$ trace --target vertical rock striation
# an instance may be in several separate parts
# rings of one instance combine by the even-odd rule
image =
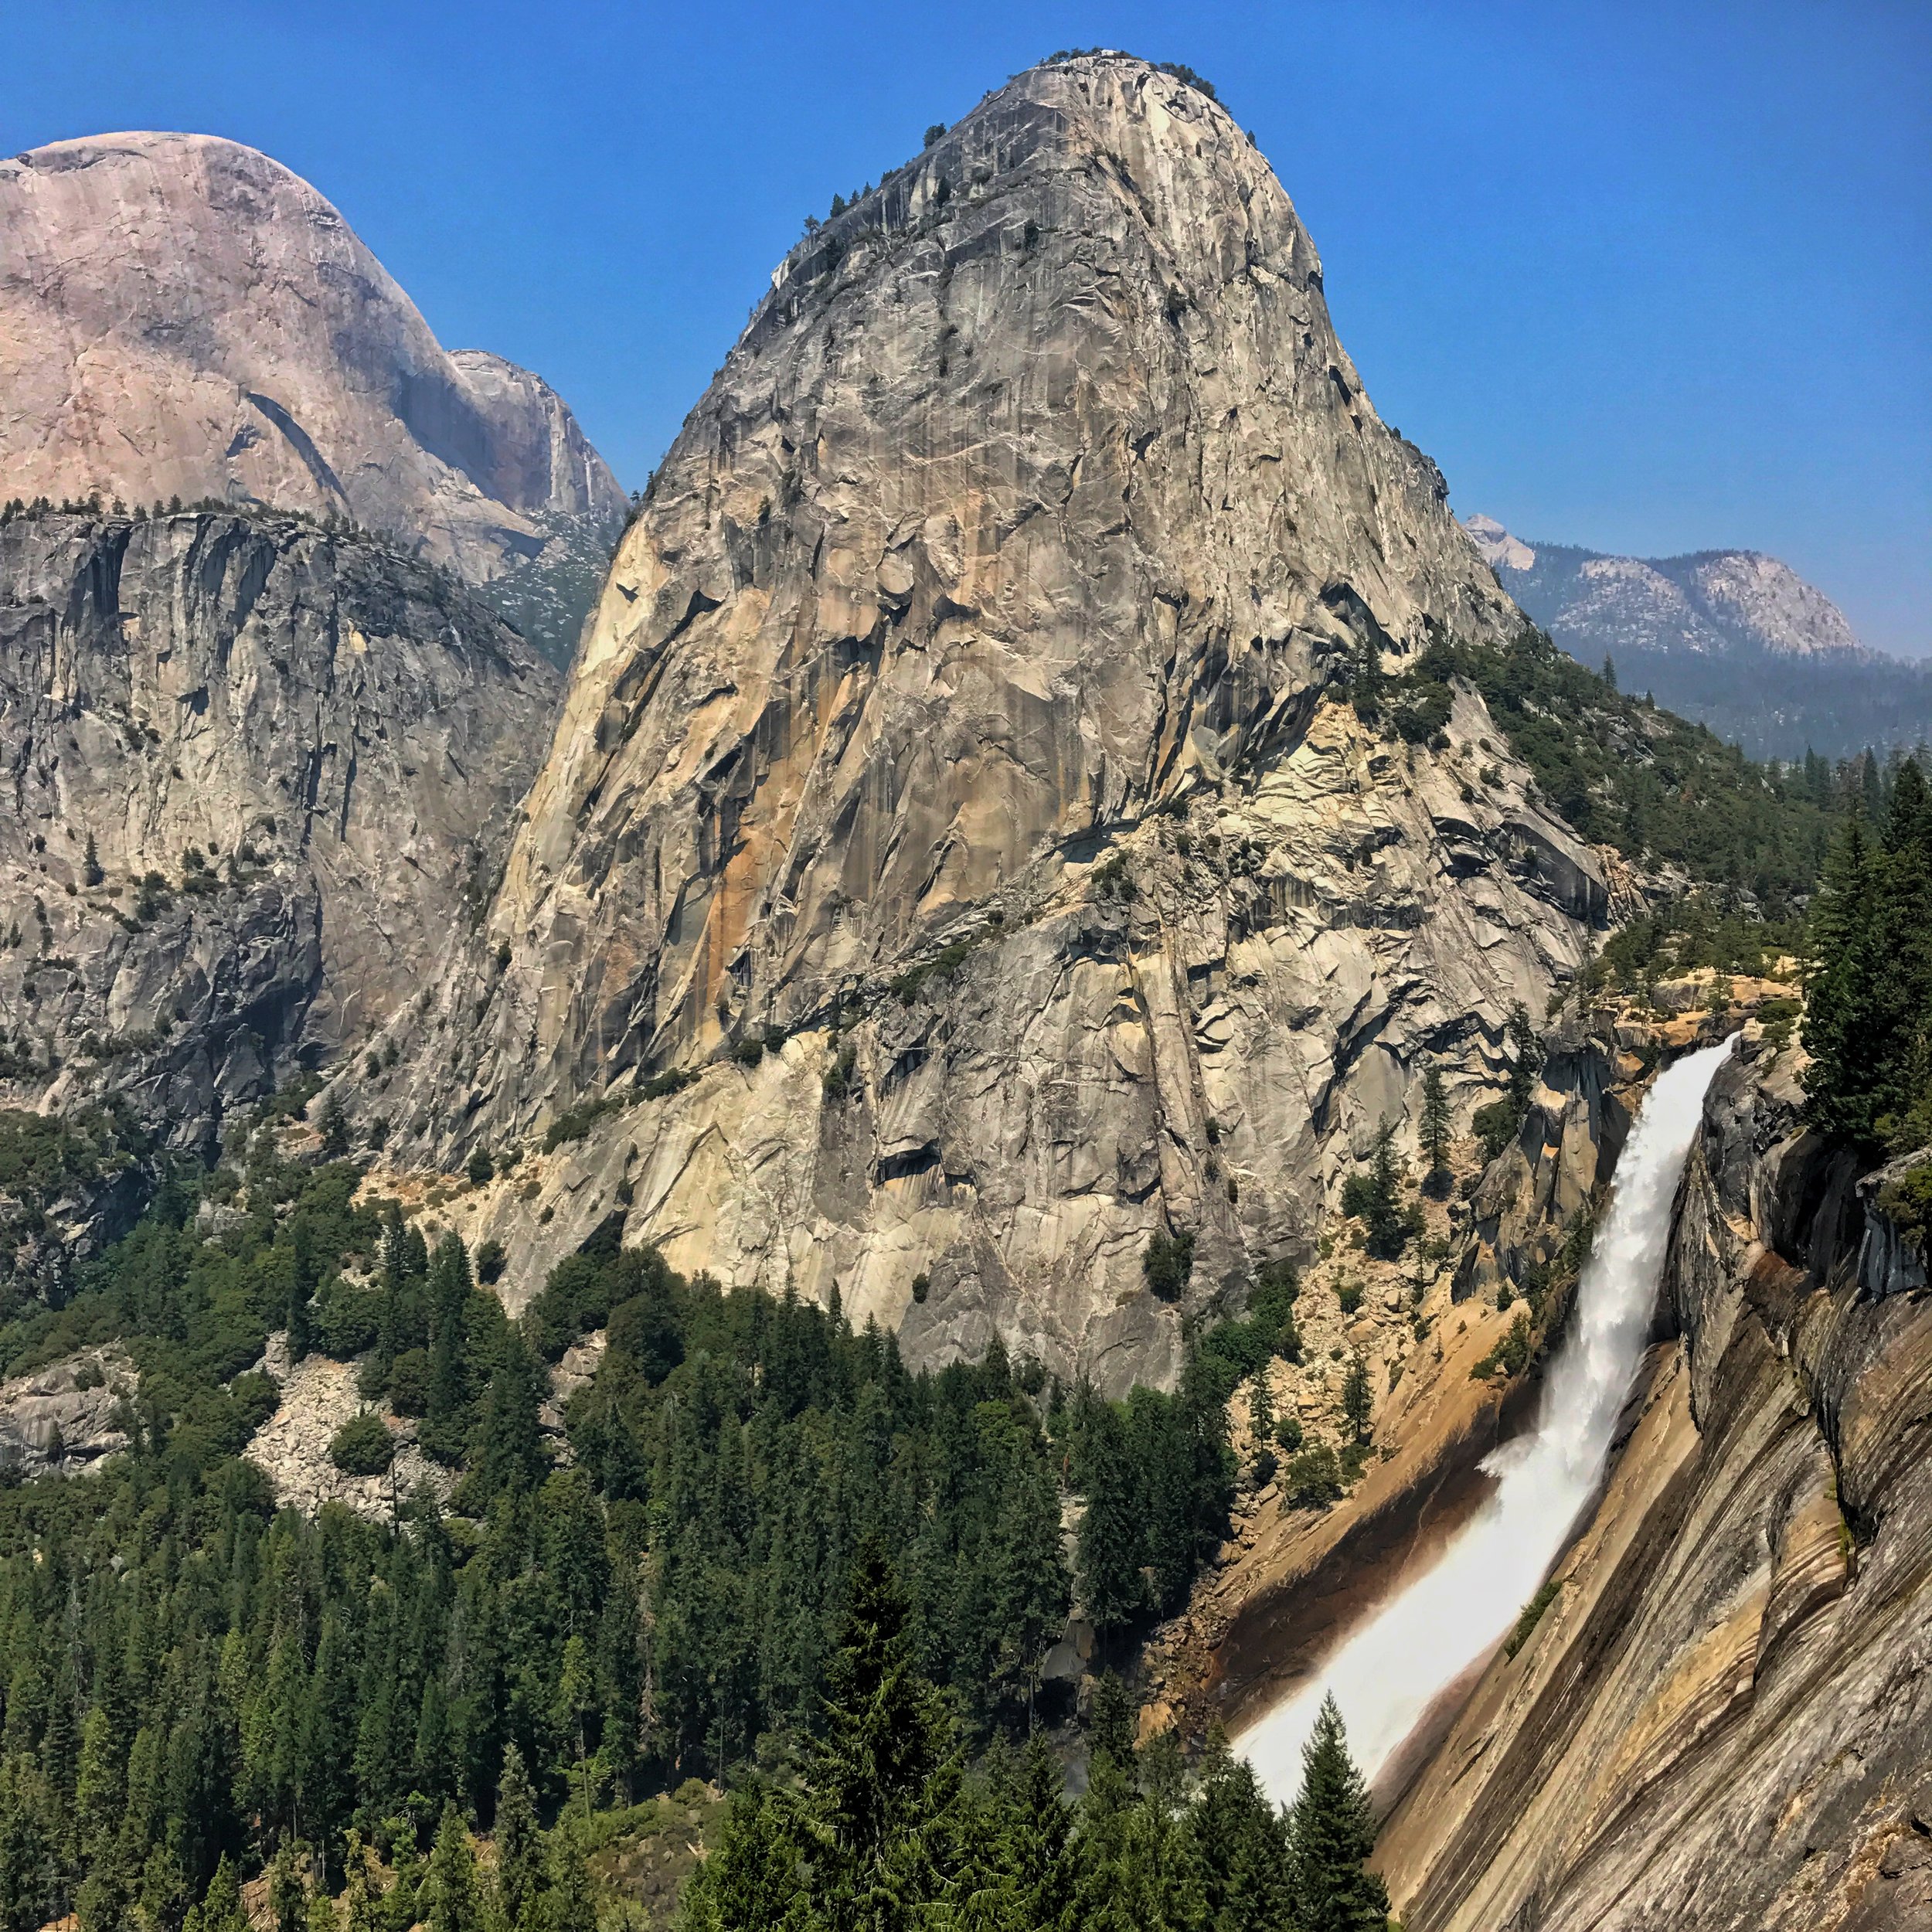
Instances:
[[[1671,1340],[1655,1349],[1603,1502],[1559,1571],[1561,1587],[1515,1657],[1498,1657],[1387,1824],[1379,1850],[1403,1923],[1425,1932],[1738,1927],[1875,1932],[1932,1925],[1932,1317],[1917,1236],[1901,1237],[1853,1163],[1801,1129],[1791,1056],[1769,1067],[1750,1049],[1717,1076],[1682,1188],[1664,1293]]]
[[[418,996],[451,930],[480,911],[494,883],[512,811],[533,770],[557,694],[558,675],[510,629],[446,577],[369,543],[328,535],[297,519],[189,514],[134,520],[52,514],[0,522],[0,736],[9,811],[0,824],[0,1016],[9,1100],[63,1112],[113,1094],[172,1147],[206,1151],[227,1107],[270,1092],[277,1077],[367,1041]]]

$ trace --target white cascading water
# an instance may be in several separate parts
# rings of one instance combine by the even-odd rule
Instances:
[[[1498,1488],[1433,1566],[1354,1632],[1294,1696],[1260,1719],[1236,1741],[1276,1801],[1291,1801],[1301,1786],[1302,1750],[1325,1695],[1334,1692],[1358,1764],[1372,1777],[1439,1694],[1509,1631],[1566,1543],[1600,1478],[1619,1412],[1631,1387],[1649,1328],[1677,1182],[1700,1118],[1706,1090],[1731,1043],[1689,1054],[1659,1075],[1640,1109],[1618,1162],[1610,1203],[1580,1279],[1572,1321],[1549,1369],[1533,1430],[1494,1451],[1482,1464]]]

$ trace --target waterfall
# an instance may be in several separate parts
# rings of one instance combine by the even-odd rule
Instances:
[[[1300,1787],[1301,1749],[1325,1693],[1335,1695],[1356,1760],[1371,1777],[1402,1742],[1433,1700],[1508,1632],[1570,1537],[1601,1478],[1614,1427],[1645,1346],[1664,1257],[1676,1184],[1701,1117],[1704,1094],[1730,1042],[1689,1055],[1659,1075],[1642,1104],[1616,1168],[1611,1199],[1578,1284],[1571,1322],[1549,1369],[1533,1430],[1492,1453],[1481,1466],[1498,1481],[1495,1490],[1434,1565],[1349,1636],[1298,1692],[1256,1722],[1236,1742],[1277,1801],[1291,1801]]]

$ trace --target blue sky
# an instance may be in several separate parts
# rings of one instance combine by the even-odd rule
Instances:
[[[0,77],[0,152],[79,134],[143,126],[215,131],[270,151],[333,199],[451,346],[487,346],[541,372],[564,393],[628,485],[638,486],[722,357],[804,215],[891,168],[1009,74],[1061,45],[1104,44],[1190,63],[1209,77],[1276,166],[1322,252],[1336,323],[1383,413],[1442,463],[1459,510],[1488,509],[1526,535],[1647,553],[1739,544],[1781,554],[1838,599],[1872,644],[1932,651],[1932,4],[1757,4],[1356,0],[1265,5],[688,5],[261,3],[261,0],[6,0]]]

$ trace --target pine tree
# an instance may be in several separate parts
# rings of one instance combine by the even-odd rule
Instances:
[[[1063,1627],[1070,1605],[1070,1590],[1062,1556],[1060,1498],[1049,1465],[1008,1424],[1011,1412],[1002,1410],[1002,1436],[1012,1436],[1003,1452],[988,1455],[988,1467],[998,1472],[999,1495],[988,1543],[985,1584],[989,1643],[978,1704],[988,1709],[1030,1710],[1042,1659]]]
[[[1210,1734],[1196,1803],[1190,1817],[1208,1918],[1214,1932],[1270,1932],[1295,1924],[1292,1842],[1287,1818],[1267,1801],[1247,1760],[1234,1756],[1218,1725]]]
[[[432,1799],[446,1796],[454,1785],[454,1761],[447,1693],[440,1676],[431,1675],[424,1684],[416,1726],[412,1771],[415,1788]]]
[[[1531,1022],[1526,1008],[1519,1001],[1513,1005],[1507,1027],[1507,1037],[1515,1053],[1509,1077],[1509,1098],[1519,1117],[1526,1111],[1543,1070],[1545,1057],[1545,1043]]]
[[[344,1932],[384,1932],[380,1896],[372,1873],[372,1857],[358,1831],[348,1833],[345,1865],[349,1879],[343,1895]]]
[[[430,1266],[427,1287],[430,1337],[427,1411],[420,1437],[425,1446],[441,1459],[453,1464],[461,1459],[465,1448],[470,1413],[468,1376],[469,1304],[472,1286],[467,1252],[460,1238],[451,1233],[440,1243]]]
[[[1372,1397],[1366,1363],[1359,1352],[1353,1355],[1343,1383],[1341,1398],[1342,1410],[1354,1440],[1359,1443],[1366,1439],[1372,1407]]]
[[[1043,1731],[1030,1733],[1019,1769],[1008,1793],[1005,1826],[1006,1857],[1012,1881],[1016,1925],[1039,1932],[1073,1932],[1078,1869],[1070,1849],[1072,1820],[1064,1798],[1063,1780],[1057,1760]]]
[[[1852,818],[1829,859],[1808,916],[1803,1043],[1811,1063],[1804,1071],[1808,1117],[1828,1137],[1869,1147],[1875,1140],[1868,1077],[1880,1055],[1874,1014],[1875,989],[1881,966],[1876,953],[1875,907],[1878,859],[1863,820]]]
[[[131,1740],[114,1703],[103,1698],[90,1710],[83,1724],[75,1803],[75,1825],[81,1866],[90,1874],[105,1873],[125,1811],[127,1758]]]
[[[589,1722],[596,1707],[595,1684],[587,1644],[581,1634],[567,1638],[563,1651],[554,1718],[556,1731],[565,1740],[583,1811],[587,1815],[590,1805],[587,1759],[590,1747]]]
[[[338,1617],[325,1614],[318,1643],[304,1716],[301,1784],[305,1802],[304,1827],[323,1849],[327,1866],[354,1804],[353,1763],[356,1682],[350,1645]]]
[[[1874,910],[1872,954],[1879,968],[1871,988],[1871,1024],[1877,1048],[1876,1062],[1866,1070],[1874,1138],[1899,1149],[1923,1144],[1912,1123],[1914,1109],[1923,1108],[1932,1067],[1932,801],[1917,760],[1902,761],[1893,779],[1881,855],[1876,862],[1877,903]]]
[[[475,1862],[469,1838],[453,1801],[446,1801],[430,1862],[427,1887],[429,1905],[427,1922],[430,1932],[483,1932],[484,1917],[479,1896]]]
[[[243,1906],[238,1872],[229,1855],[223,1854],[202,1901],[187,1913],[183,1932],[250,1932],[250,1920]]]
[[[828,1668],[821,1727],[807,1756],[801,1837],[815,1869],[812,1888],[816,1912],[832,1926],[906,1926],[942,1898],[947,1883],[946,1815],[961,1781],[950,1723],[937,1692],[916,1669],[909,1627],[909,1607],[878,1544],[862,1548],[851,1577],[839,1647]]]
[[[1130,1393],[1128,1407],[1129,1438],[1135,1464],[1153,1607],[1158,1614],[1171,1614],[1179,1607],[1192,1581],[1196,1555],[1194,1446],[1184,1405],[1164,1399],[1154,1391],[1137,1388]]]
[[[1077,1843],[1080,1867],[1076,1923],[1092,1932],[1194,1932],[1204,1923],[1204,1903],[1193,1836],[1187,1822],[1161,1801],[1135,1796],[1108,1755],[1096,1760],[1096,1774],[1080,1808]]]
[[[1345,1184],[1342,1199],[1342,1212],[1362,1221],[1366,1251],[1381,1260],[1398,1259],[1410,1233],[1410,1220],[1402,1206],[1400,1172],[1393,1151],[1392,1128],[1385,1126],[1378,1134],[1368,1169],[1351,1176]]]
[[[1133,1623],[1146,1606],[1146,1587],[1141,1570],[1145,1543],[1145,1524],[1136,1471],[1125,1429],[1113,1405],[1089,1398],[1083,1421],[1082,1457],[1087,1505],[1078,1540],[1078,1568],[1085,1614],[1104,1637]]]
[[[794,1928],[805,1923],[805,1900],[794,1808],[756,1777],[737,1789],[709,1854],[687,1884],[679,1903],[677,1932],[767,1932],[767,1928]]]
[[[496,1354],[471,1448],[472,1475],[464,1500],[479,1511],[503,1490],[528,1488],[542,1478],[544,1466],[539,1416],[541,1398],[537,1368],[519,1331],[505,1325],[498,1339]]]
[[[1441,1070],[1438,1065],[1431,1064],[1424,1073],[1420,1128],[1420,1144],[1428,1165],[1429,1178],[1433,1181],[1445,1172],[1451,1134],[1451,1117]]]
[[[505,1747],[495,1815],[495,1880],[503,1924],[512,1932],[522,1923],[526,1912],[534,1904],[542,1881],[542,1848],[534,1792],[519,1749],[513,1742]]]
[[[307,1913],[307,1896],[293,1843],[285,1835],[280,1842],[270,1869],[267,1903],[276,1932],[304,1932]]]
[[[1109,1668],[1102,1672],[1096,1682],[1087,1726],[1090,1760],[1108,1760],[1131,1781],[1137,1773],[1134,1743],[1135,1708],[1118,1674]]]
[[[1275,1440],[1277,1419],[1268,1365],[1265,1363],[1254,1374],[1250,1384],[1249,1431],[1253,1449],[1251,1468],[1255,1486],[1264,1487],[1272,1478],[1278,1466]]]
[[[1332,1695],[1325,1699],[1313,1734],[1304,1750],[1304,1778],[1291,1818],[1294,1878],[1298,1905],[1298,1932],[1383,1932],[1388,1917],[1388,1896],[1380,1879],[1365,1867],[1375,1838],[1374,1818],[1363,1780],[1349,1753],[1342,1719]]]

